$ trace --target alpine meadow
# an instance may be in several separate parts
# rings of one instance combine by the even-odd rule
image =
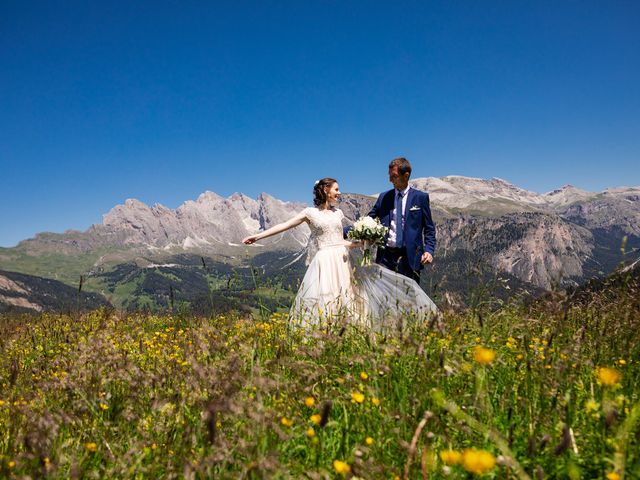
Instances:
[[[151,229],[145,209],[134,203],[117,208],[89,232],[36,237],[4,252],[5,267],[24,272],[1,272],[4,312],[0,318],[0,475],[12,478],[469,478],[640,478],[640,338],[640,274],[634,225],[623,223],[637,211],[634,189],[587,196],[564,188],[551,206],[501,181],[478,181],[476,194],[465,180],[467,196],[488,195],[484,201],[473,198],[474,212],[462,214],[465,198],[459,191],[450,205],[445,194],[464,179],[452,177],[431,185],[442,238],[436,263],[423,283],[443,312],[425,324],[409,316],[382,333],[326,319],[322,328],[299,329],[288,311],[304,265],[296,246],[306,237],[286,236],[249,255],[247,247],[228,245],[221,250],[162,248],[137,242],[106,246],[99,229],[110,228],[111,236]],[[263,195],[259,208],[243,196],[241,206],[209,193],[189,208],[227,211],[226,227],[241,212],[235,224],[266,228],[297,207]],[[347,194],[340,205],[351,222],[371,206],[371,197]],[[72,278],[81,275],[77,285],[30,275],[47,266]],[[574,280],[595,273],[585,249],[597,252],[599,267],[615,271],[580,284]],[[70,261],[80,250],[95,264],[88,270]],[[112,253],[92,259],[97,243]],[[545,268],[535,257],[541,246]],[[204,230],[205,221],[190,228]],[[503,263],[510,254],[514,267]],[[620,202],[633,204],[622,212]],[[550,241],[536,244],[541,234]]]
[[[393,331],[379,334],[334,324],[311,332],[290,328],[286,313],[262,311],[252,317],[233,313],[202,316],[181,312],[171,314],[123,313],[106,307],[85,313],[25,315],[2,315],[0,375],[0,471],[3,476],[29,478],[467,478],[471,475],[492,478],[638,478],[640,474],[640,368],[639,363],[640,275],[636,264],[612,276],[562,294],[550,294],[529,303],[511,302],[498,308],[490,301],[460,312],[445,311],[440,326],[413,324],[410,317]]]
[[[85,1],[1,0],[0,13],[0,480],[640,480],[640,0],[551,2],[415,0],[389,1]]]

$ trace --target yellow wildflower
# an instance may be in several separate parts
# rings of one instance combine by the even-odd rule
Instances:
[[[14,461],[9,461],[8,466],[10,469],[15,467],[16,466],[16,462]]]
[[[360,373],[360,378],[364,381],[366,381],[369,377],[367,373],[363,371],[363,372]]]
[[[493,362],[496,355],[495,351],[483,347],[479,345],[473,348],[474,353],[474,357],[475,361],[483,365],[487,365]]]
[[[340,460],[335,460],[334,459],[333,466],[335,470],[338,474],[345,475],[351,471],[349,464]]]
[[[621,359],[618,360],[619,365],[626,365],[627,362],[625,361],[627,360]]]
[[[606,476],[607,480],[620,480],[621,478],[619,474],[615,472],[610,472],[606,474]]]
[[[496,464],[496,458],[489,452],[484,450],[470,449],[465,449],[462,454],[462,465],[466,471],[480,475],[484,474],[492,470]]]
[[[452,450],[444,450],[439,453],[440,458],[444,464],[449,465],[455,465],[460,463],[462,459],[462,455],[460,452]]]
[[[591,399],[585,402],[585,408],[587,412],[587,413],[598,410],[599,407],[599,403],[593,399]]]
[[[315,435],[315,430],[311,427],[309,427],[306,431],[306,435],[310,438],[314,437]]]
[[[372,399],[371,397],[371,401],[374,406],[379,406],[380,404],[380,400],[377,398],[373,397]]]
[[[359,392],[354,392],[351,394],[352,402],[355,403],[363,403],[363,402],[365,398],[364,394],[363,394]]]
[[[315,399],[312,397],[310,396],[305,398],[304,402],[307,407],[313,407],[315,404]]]
[[[97,450],[97,444],[93,442],[90,442],[85,444],[85,448],[89,451],[92,452],[96,452]]]
[[[100,403],[100,408],[103,410],[108,410],[108,405],[104,403]]]
[[[375,442],[375,440],[371,437],[366,437],[365,441],[366,445],[372,446]]]
[[[622,378],[622,374],[617,370],[612,368],[602,367],[597,370],[597,377],[598,381],[601,385],[608,386],[615,386],[620,383]]]
[[[311,415],[310,419],[314,424],[319,425],[321,421],[322,418],[320,414],[313,414],[315,415]]]
[[[343,385],[345,383],[345,379],[343,377],[339,377],[335,380],[341,385]]]
[[[282,417],[281,419],[281,423],[283,426],[290,427],[293,425],[293,420],[289,419],[286,417]]]

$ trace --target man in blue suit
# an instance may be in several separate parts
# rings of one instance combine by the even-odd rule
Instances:
[[[389,230],[384,247],[379,247],[376,262],[390,269],[415,280],[419,284],[421,271],[423,266],[432,262],[436,244],[436,229],[432,219],[428,194],[410,187],[408,183],[411,172],[411,164],[406,158],[400,157],[391,161],[389,165],[389,179],[395,188],[381,194],[374,206],[368,215],[374,218],[378,218]]]

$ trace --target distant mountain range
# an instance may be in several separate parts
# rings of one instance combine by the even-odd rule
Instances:
[[[11,248],[0,248],[0,269],[57,280],[75,287],[81,275],[86,276],[85,288],[103,295],[117,306],[134,308],[142,306],[165,307],[177,297],[191,303],[204,292],[231,285],[230,277],[243,278],[233,283],[236,289],[256,288],[255,270],[262,275],[260,281],[290,285],[292,290],[304,271],[303,258],[310,229],[303,225],[282,235],[261,241],[257,248],[241,245],[242,238],[290,218],[307,205],[281,201],[265,193],[254,199],[238,193],[226,198],[207,191],[194,201],[187,201],[175,210],[157,204],[152,207],[131,198],[104,215],[102,224],[94,225],[84,232],[42,233]],[[430,294],[455,304],[468,304],[473,301],[475,291],[491,286],[496,297],[506,298],[515,293],[529,294],[558,286],[577,285],[592,277],[609,273],[640,246],[640,187],[613,188],[597,193],[584,191],[569,185],[545,194],[530,192],[498,178],[490,180],[457,176],[419,178],[411,181],[412,187],[429,192],[438,234],[436,261],[423,276],[424,286]],[[359,194],[344,194],[340,203],[349,223],[368,212],[376,197]],[[169,281],[148,280],[158,274]],[[215,267],[204,269],[201,262]]]

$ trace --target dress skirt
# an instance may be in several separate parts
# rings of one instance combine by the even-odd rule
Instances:
[[[352,282],[353,278],[348,250],[344,244],[321,247],[309,265],[293,303],[290,314],[290,319],[294,325],[306,326],[323,325],[345,320],[353,317],[356,309],[354,287]]]
[[[424,321],[439,311],[434,303],[415,281],[377,264],[362,267],[356,253],[352,259],[349,251],[343,244],[320,248],[310,263],[291,308],[290,317],[292,324],[307,327],[343,323],[359,325],[373,331],[383,332],[406,324]]]

